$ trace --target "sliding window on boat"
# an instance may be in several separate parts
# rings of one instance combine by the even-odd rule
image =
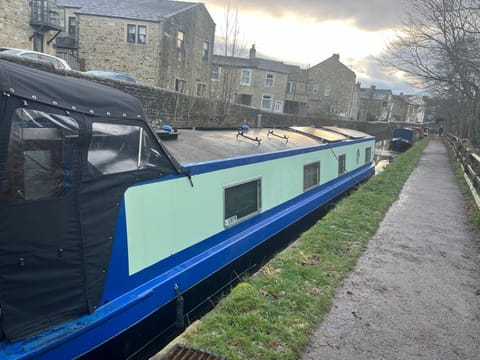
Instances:
[[[94,177],[111,174],[127,172],[151,168],[157,168],[162,171],[167,172],[172,172],[173,168],[163,151],[149,130],[141,126],[137,125],[116,124],[99,122],[92,123],[92,135],[87,156],[88,162],[88,171],[89,175]]]
[[[257,214],[261,211],[261,178],[251,180],[233,185],[224,188],[224,226],[229,227],[234,225],[239,222],[247,219]]]
[[[344,174],[346,171],[346,155],[344,154],[338,156],[338,174],[339,176]]]
[[[311,163],[307,164],[304,165],[304,183],[303,187],[304,191],[308,190],[320,184],[320,163],[319,161]]]
[[[7,197],[9,203],[18,203],[63,197],[69,193],[72,187],[72,172],[74,160],[74,153],[75,143],[78,138],[78,123],[70,116],[25,108],[19,108],[14,111],[11,126],[10,136],[8,145],[7,168],[7,179],[2,186],[2,194]]]
[[[367,147],[365,150],[365,163],[367,163],[371,161],[371,147]]]

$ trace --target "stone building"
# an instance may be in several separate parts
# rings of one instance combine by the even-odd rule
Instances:
[[[423,123],[425,115],[426,109],[426,103],[422,96],[409,95],[405,95],[402,93],[399,95],[392,95],[392,110],[391,119],[392,121],[412,123]]]
[[[250,50],[249,58],[243,58],[228,56],[213,55],[213,68],[211,80],[212,94],[213,97],[230,103],[240,104],[268,111],[283,113],[285,104],[285,96],[289,77],[290,67],[281,62],[259,58],[256,55],[256,50],[254,45]]]
[[[38,51],[50,54],[55,56],[54,40],[57,35],[62,32],[64,26],[63,21],[64,17],[62,8],[57,6],[54,1],[40,0],[21,0],[17,1],[3,0],[0,13],[0,47],[12,47]]]
[[[68,52],[73,56],[78,56],[81,70],[103,69],[124,72],[137,78],[146,85],[153,85],[191,95],[204,97],[208,97],[215,30],[215,24],[203,3],[195,3],[175,1],[141,0],[142,1],[117,0],[113,3],[106,0],[57,0],[66,10],[67,35],[57,43],[58,52]]]
[[[375,85],[368,88],[360,88],[358,102],[358,111],[356,116],[356,120],[363,121],[379,121],[386,122],[390,121],[392,110],[392,91],[388,89],[377,89]]]
[[[318,116],[328,119],[330,118],[349,119],[353,117],[351,112],[354,99],[356,80],[356,74],[344,64],[340,62],[338,54],[334,54],[329,58],[323,61],[307,70],[307,76],[308,80],[307,85],[307,115]]]

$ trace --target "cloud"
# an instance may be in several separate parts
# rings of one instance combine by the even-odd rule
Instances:
[[[374,85],[378,89],[390,89],[393,93],[397,95],[402,92],[404,93],[413,95],[418,94],[426,94],[425,90],[420,88],[416,88],[410,83],[401,74],[381,65],[378,59],[372,56],[368,56],[360,59],[346,59],[342,62],[353,70],[357,76],[357,81],[361,83],[361,87],[364,88]]]
[[[231,8],[238,8],[240,12],[249,11],[259,11],[274,17],[280,17],[293,14],[298,17],[312,19],[319,22],[330,21],[350,21],[357,27],[366,30],[372,31],[394,27],[400,24],[400,15],[404,7],[403,0],[298,0],[294,1],[290,0],[230,0],[230,4]],[[209,0],[204,2],[207,6],[212,5],[222,7],[226,6],[228,0]]]

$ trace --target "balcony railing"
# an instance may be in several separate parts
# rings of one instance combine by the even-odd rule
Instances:
[[[38,28],[46,31],[51,30],[55,30],[60,31],[64,30],[64,17],[65,12],[64,8],[58,6],[55,2],[46,0],[30,0],[32,10],[31,15],[31,25]]]

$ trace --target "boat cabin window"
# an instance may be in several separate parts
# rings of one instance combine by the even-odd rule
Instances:
[[[346,155],[344,154],[338,156],[338,175],[341,175],[345,173],[346,171]]]
[[[92,138],[89,146],[88,155],[88,170],[90,175],[95,176],[126,172],[155,167],[160,167],[161,169],[172,168],[163,151],[158,144],[149,131],[140,126],[105,123],[96,122],[92,124]]]
[[[319,185],[320,181],[320,163],[319,161],[317,162],[310,163],[304,165],[304,182],[303,186],[304,190],[305,191],[318,185]]]
[[[371,161],[371,147],[367,147],[365,150],[365,163],[367,163]]]
[[[229,227],[258,213],[261,211],[261,179],[256,179],[234,185],[224,188],[224,226]]]
[[[72,118],[65,115],[54,114],[26,108],[19,108],[14,113],[11,125],[6,166],[6,176],[1,185],[2,198],[6,198],[8,202],[13,203],[62,197],[69,193],[72,187],[72,175],[74,148],[75,142],[78,137],[78,123]]]

